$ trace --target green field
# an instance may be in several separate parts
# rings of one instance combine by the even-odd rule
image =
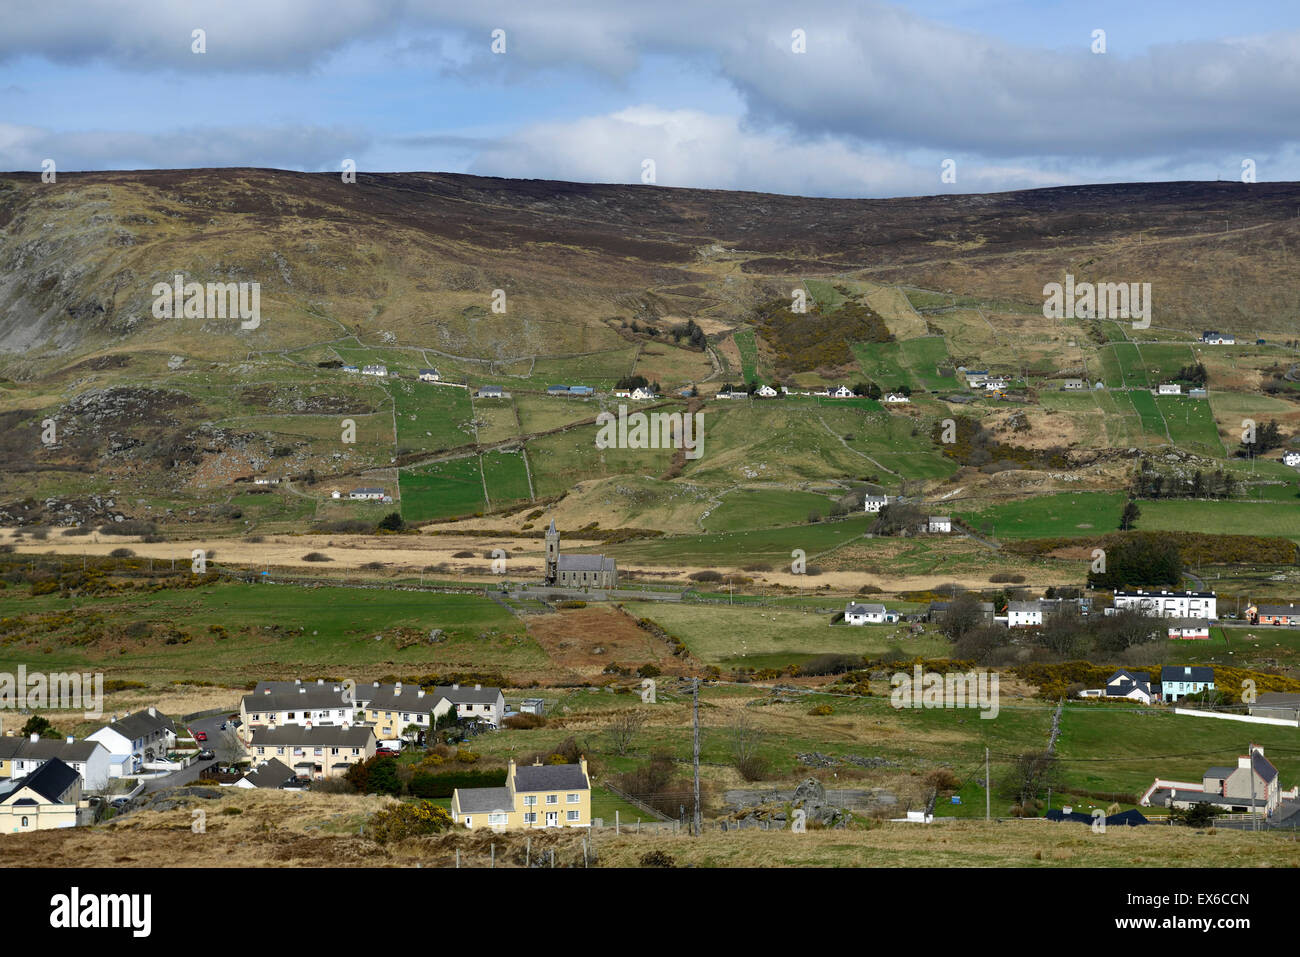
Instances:
[[[399,669],[423,672],[450,666],[464,668],[519,668],[522,672],[546,662],[544,654],[525,634],[518,619],[489,599],[477,596],[334,587],[304,588],[286,585],[225,583],[196,588],[73,599],[20,596],[15,588],[0,592],[0,617],[54,612],[55,627],[41,627],[34,638],[0,644],[0,671],[39,660],[43,669],[97,669],[115,677],[132,676],[140,680],[203,679],[241,687],[250,680],[325,675],[362,678]],[[420,642],[398,649],[394,629],[442,629],[447,640],[434,644]],[[123,629],[135,622],[150,623],[161,632],[170,629],[180,638],[167,644],[160,636],[134,638]],[[221,625],[228,638],[209,630]]]
[[[1300,542],[1300,501],[1293,498],[1288,503],[1269,500],[1254,502],[1242,500],[1209,501],[1177,500],[1140,501],[1141,514],[1136,526],[1140,530],[1171,530],[1196,531],[1214,534],[1250,534],[1285,537]]]
[[[812,510],[826,517],[833,500],[819,494],[781,489],[737,490],[724,496],[720,505],[716,506],[703,522],[708,532],[725,532],[804,523]]]
[[[608,546],[599,550],[623,559],[670,565],[674,563],[727,566],[760,562],[790,565],[792,551],[798,547],[804,550],[811,565],[817,553],[864,535],[868,524],[865,516],[855,516],[849,519],[798,526],[686,536],[671,536]]]
[[[991,527],[996,538],[1009,540],[1054,537],[1085,537],[1108,533],[1118,529],[1120,514],[1127,496],[1118,492],[1084,492],[1045,495],[976,510],[954,507],[953,514],[961,517],[977,529],[982,530]],[[1143,515],[1148,503],[1142,502]]]
[[[1140,420],[1144,433],[1167,440],[1169,436],[1164,419],[1154,397],[1150,392],[1143,390],[1131,390],[1127,394]]]
[[[1221,458],[1225,453],[1208,400],[1190,398],[1183,396],[1156,396],[1155,404],[1161,415],[1175,444],[1182,448],[1210,454]]]
[[[407,522],[415,523],[472,513],[484,509],[483,484],[478,456],[468,456],[415,469],[402,470],[400,477],[401,501],[401,515]]]
[[[528,479],[521,451],[488,453],[482,457],[482,472],[487,484],[488,496],[494,508],[511,501],[530,499]]]
[[[747,384],[752,381],[756,381],[758,374],[757,370],[758,358],[756,339],[754,331],[746,328],[737,330],[733,336],[741,357],[743,382]]]
[[[398,380],[387,385],[394,401],[398,448],[413,450],[436,451],[458,447],[474,441],[474,432],[469,423],[471,418],[471,401],[466,389],[438,386],[411,380]]]

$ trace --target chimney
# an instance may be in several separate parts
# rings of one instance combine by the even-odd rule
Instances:
[[[512,757],[508,762],[506,785],[512,788],[516,772],[516,765],[515,761]]]
[[[482,688],[481,684],[475,684],[474,688],[477,691],[481,690]]]
[[[265,687],[263,691],[264,695],[269,695],[271,694],[271,690],[269,687]]]
[[[299,694],[305,694],[305,687],[299,686],[297,689]]]
[[[417,698],[422,698],[425,696],[425,692],[422,688],[417,691]]]
[[[300,679],[295,679],[295,685],[301,685],[301,679],[299,678]]]
[[[68,735],[65,740],[68,745],[74,744],[76,740],[74,736]]]
[[[584,753],[580,758],[579,764],[584,777],[586,777],[588,773],[587,768],[587,762]]]
[[[34,743],[38,742],[40,735],[34,732],[30,734],[30,742],[34,744]]]
[[[378,687],[379,689],[380,684],[378,681],[374,681],[376,682],[373,682],[373,687],[377,689]]]
[[[323,685],[323,678],[318,678],[317,681],[317,685]]]
[[[458,683],[453,683],[452,687],[454,691],[455,690],[459,690],[460,686]]]
[[[149,706],[147,710],[150,717],[157,717],[157,712],[155,707]]]
[[[402,691],[402,685],[400,681],[395,683],[394,690],[394,695],[400,695]]]

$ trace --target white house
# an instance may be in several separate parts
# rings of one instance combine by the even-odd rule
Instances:
[[[656,396],[652,389],[648,387],[639,387],[631,390],[630,397],[634,400],[654,400]]]
[[[331,490],[331,498],[336,500],[341,499],[342,495],[341,491],[337,489]]]
[[[1202,344],[1221,345],[1235,344],[1235,335],[1229,334],[1222,334],[1216,331],[1205,331],[1201,338]]]
[[[362,487],[352,490],[349,494],[349,498],[355,500],[383,500],[387,494],[384,489],[376,487]]]
[[[1132,591],[1116,590],[1113,607],[1108,613],[1124,609],[1135,609],[1146,615],[1185,619],[1190,618],[1203,618],[1212,620],[1217,618],[1217,600],[1215,592],[1169,591],[1149,592],[1140,589]]]
[[[631,390],[624,388],[620,388],[613,390],[612,395],[616,398],[631,398]],[[719,398],[730,398],[730,393],[719,393]]]
[[[1068,378],[1063,380],[1061,388],[1064,390],[1082,390],[1085,388],[1085,384],[1083,380],[1078,378]]]
[[[101,790],[108,785],[111,764],[110,755],[106,747],[98,741],[79,741],[71,736],[64,739],[44,738],[34,733],[27,737],[12,737],[0,738],[0,767],[9,762],[12,779],[30,774],[47,761],[57,758],[72,768],[81,777],[84,790]]]
[[[1005,389],[1007,384],[1006,379],[999,377],[990,377],[984,381],[984,387],[986,391],[996,391]]]
[[[427,368],[418,370],[418,377],[420,381],[435,382],[439,381],[441,377],[437,369]]]
[[[1283,457],[1283,463],[1288,466],[1296,467],[1300,467],[1300,452],[1294,451],[1287,451]]]
[[[388,376],[388,371],[385,365],[381,364],[369,364],[362,367],[361,374],[383,377]]]
[[[928,531],[931,533],[951,533],[952,529],[951,516],[930,516],[928,520]]]
[[[280,483],[280,479],[263,476],[259,476],[254,479],[254,485],[277,485]]]
[[[890,393],[884,396],[884,402],[891,404],[897,404],[910,403],[910,398],[907,396],[900,393]]]
[[[1177,383],[1160,383],[1157,392],[1160,395],[1181,395],[1181,385]]]
[[[459,719],[475,719],[499,729],[504,718],[505,710],[505,700],[501,689],[496,687],[487,687],[477,684],[471,688],[457,684],[447,686],[436,686],[433,693],[434,699],[441,697],[454,706]],[[436,706],[442,710],[442,702]]]
[[[1008,628],[1021,627],[1041,626],[1043,622],[1043,610],[1041,604],[1036,600],[1031,601],[1012,601],[1008,603],[1007,624]]]
[[[884,623],[886,614],[886,609],[884,605],[875,603],[862,604],[849,602],[846,607],[844,614],[844,622],[849,625],[863,625],[871,623]]]
[[[1210,636],[1210,622],[1204,618],[1196,618],[1192,619],[1179,619],[1170,621],[1167,628],[1167,638],[1181,640],[1208,640]]]
[[[769,385],[765,384],[756,389],[756,394],[761,397],[766,398],[776,397],[778,394],[777,390]]]
[[[476,395],[479,398],[503,398],[503,390],[501,386],[486,385],[478,388]]]
[[[841,385],[828,393],[829,397],[838,398],[849,398],[853,397],[853,391],[846,386]]]
[[[871,513],[879,513],[883,507],[889,504],[889,497],[884,495],[880,496],[876,496],[868,494],[864,496],[864,511]]]
[[[171,720],[152,706],[145,710],[126,715],[112,721],[103,728],[87,736],[87,741],[99,741],[110,753],[110,775],[134,774],[147,761],[161,759],[176,743],[175,726]]]

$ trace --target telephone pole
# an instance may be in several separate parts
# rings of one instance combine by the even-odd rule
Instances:
[[[989,769],[989,750],[986,746],[986,772],[985,779],[986,801],[986,823],[991,820],[991,799],[990,795],[991,781]]]
[[[694,797],[693,828],[695,836],[699,836],[701,831],[700,784],[699,690],[699,680],[697,676],[693,681],[693,753]]]

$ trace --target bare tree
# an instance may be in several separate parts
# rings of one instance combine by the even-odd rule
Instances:
[[[629,751],[634,740],[644,726],[647,720],[647,716],[643,711],[631,710],[616,716],[606,730],[610,737],[612,748],[617,755],[624,756]]]
[[[1013,767],[1010,782],[1017,800],[1022,806],[1031,801],[1036,799],[1037,795],[1050,786],[1056,786],[1058,775],[1057,758],[1048,752],[1030,752],[1017,755]]]
[[[767,768],[767,761],[760,753],[766,737],[765,732],[757,726],[749,712],[741,711],[728,730],[730,740],[734,765],[738,772],[748,781],[761,780],[765,775]]]

